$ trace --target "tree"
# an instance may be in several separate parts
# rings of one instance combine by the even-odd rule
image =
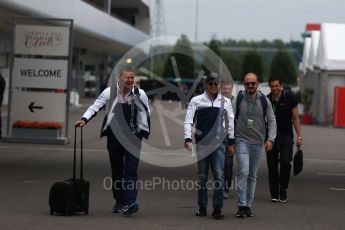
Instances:
[[[170,77],[176,77],[176,75],[174,71],[175,66],[181,78],[194,78],[195,75],[194,70],[195,66],[194,57],[194,53],[191,47],[191,46],[190,42],[186,36],[187,35],[182,35],[181,37],[176,43],[173,49],[173,52],[169,54],[168,58],[165,63],[163,74],[163,77],[167,78]],[[176,67],[175,64],[175,60],[176,62]]]
[[[274,47],[278,48],[279,49],[283,49],[285,46],[284,42],[280,39],[277,39],[273,40],[273,43]]]
[[[234,81],[241,81],[243,80],[243,76],[241,74],[241,62],[242,58],[241,55],[237,54],[236,56],[231,54],[232,53],[222,53],[222,60],[229,70]]]
[[[282,83],[291,84],[295,84],[297,79],[296,69],[294,65],[291,57],[287,52],[283,50],[278,50],[274,55],[271,63],[270,70],[270,76],[279,77]]]
[[[211,42],[206,42],[203,44],[209,48],[209,49],[204,52],[203,53],[203,59],[200,68],[201,69],[203,70],[205,75],[209,74],[211,72],[215,72],[219,73],[221,72],[220,69],[221,64],[220,61],[221,52],[220,47],[221,41],[217,40],[214,36],[210,41]],[[212,51],[218,58],[213,60],[212,65],[209,61],[206,67],[206,65],[205,65],[207,61],[213,54],[211,55]]]
[[[258,76],[258,80],[261,81],[262,81],[262,77],[263,67],[261,56],[258,52],[254,51],[249,51],[245,53],[244,58],[242,64],[242,79],[248,72],[254,73]]]
[[[216,38],[212,38],[210,42],[208,44],[208,48],[213,51],[216,55],[221,56],[221,54],[220,47],[221,43],[218,39],[217,41]]]

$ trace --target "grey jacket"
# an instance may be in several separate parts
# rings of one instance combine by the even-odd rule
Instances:
[[[266,137],[266,128],[265,121],[263,117],[263,109],[260,100],[260,96],[261,92],[258,91],[256,99],[254,103],[253,116],[252,115],[253,123],[253,127],[248,129],[247,125],[249,117],[248,116],[248,111],[249,99],[243,91],[244,97],[240,105],[240,109],[238,118],[237,123],[235,129],[235,140],[243,140],[249,143],[254,144],[264,144]],[[266,119],[268,127],[268,140],[274,142],[276,135],[277,130],[275,117],[270,101],[265,97],[267,102]],[[236,115],[236,103],[237,97],[232,102],[234,113]]]

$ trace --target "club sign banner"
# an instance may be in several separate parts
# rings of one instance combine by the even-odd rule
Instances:
[[[28,25],[16,25],[15,30],[15,54],[27,54],[38,55],[61,56],[69,56],[69,27],[48,26]]]
[[[7,121],[7,135],[1,139],[5,142],[17,142],[51,144],[65,144],[69,143],[68,133],[69,101],[70,85],[72,73],[73,37],[73,19],[53,18],[19,17],[13,17],[12,24],[12,40],[10,70],[10,80],[9,101]]]
[[[13,68],[13,87],[37,88],[54,89],[67,89],[68,64],[67,60],[38,59],[20,58],[15,58]]]

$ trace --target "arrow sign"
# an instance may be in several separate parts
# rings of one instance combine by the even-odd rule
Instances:
[[[31,112],[34,113],[34,109],[43,109],[43,106],[34,106],[34,102],[31,102],[29,106],[28,107]]]
[[[67,111],[66,100],[67,95],[64,93],[38,92],[28,91],[19,91],[14,93],[12,99],[11,112],[13,121],[21,120],[28,121],[38,121],[43,122],[47,121],[51,122],[51,121],[65,123],[66,109]]]

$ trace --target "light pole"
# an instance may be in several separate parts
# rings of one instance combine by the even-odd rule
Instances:
[[[195,30],[194,41],[195,45],[197,43],[198,35],[198,14],[199,8],[198,10],[199,6],[199,0],[196,0],[195,15]],[[195,53],[193,54],[194,60],[194,75],[193,77],[194,79],[197,73],[197,65],[196,60]],[[195,47],[194,45],[193,52],[195,48]]]
[[[197,42],[198,36],[198,12],[199,4],[199,0],[196,0],[196,5],[195,20],[195,39],[194,37],[195,42]]]

